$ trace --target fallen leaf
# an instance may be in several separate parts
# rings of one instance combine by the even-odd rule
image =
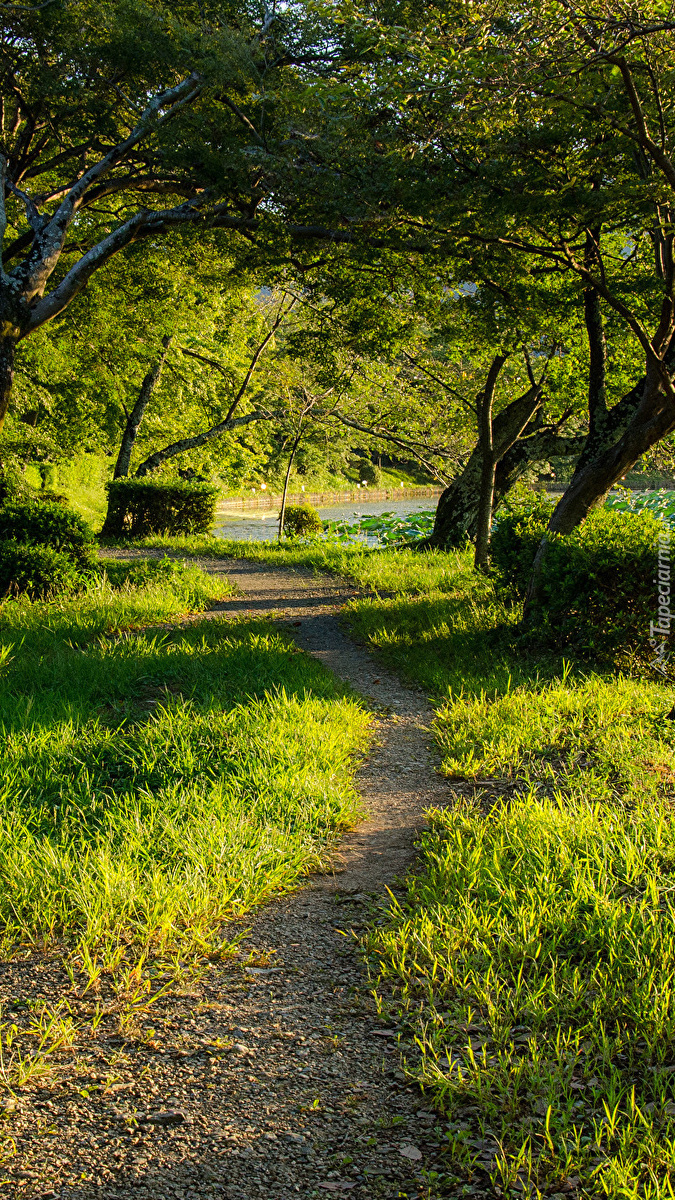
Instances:
[[[404,1157],[410,1160],[417,1161],[422,1159],[422,1154],[420,1150],[411,1144],[405,1144],[399,1147],[399,1153]]]

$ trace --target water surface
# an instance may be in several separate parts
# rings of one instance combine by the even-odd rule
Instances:
[[[265,509],[234,509],[217,513],[214,535],[223,538],[241,540],[267,540],[277,537],[279,507],[275,506]],[[356,521],[361,517],[376,515],[391,511],[401,516],[436,509],[437,496],[404,500],[382,500],[359,503],[354,501],[348,503],[319,507],[318,512],[323,520],[339,520]]]

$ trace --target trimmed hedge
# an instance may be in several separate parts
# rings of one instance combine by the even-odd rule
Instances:
[[[82,577],[78,565],[71,555],[48,546],[39,546],[28,543],[24,544],[12,539],[0,540],[0,596],[26,594],[31,599],[43,599],[59,592],[72,591],[82,584]]]
[[[48,547],[60,553],[68,555],[75,565],[81,569],[91,568],[96,561],[94,535],[82,517],[72,509],[67,509],[60,503],[43,502],[36,500],[16,500],[10,499],[0,506],[0,540],[31,545],[37,549]]]
[[[118,537],[142,537],[157,533],[173,535],[202,533],[209,532],[214,522],[218,489],[207,483],[192,481],[175,480],[171,481],[129,478],[124,478],[108,483],[109,507],[104,529],[105,536]]]
[[[284,532],[291,536],[307,536],[323,532],[323,523],[317,510],[310,504],[292,505],[286,507],[284,517]]]
[[[642,662],[655,657],[649,643],[650,621],[657,621],[658,598],[655,577],[658,537],[664,525],[650,513],[627,513],[604,508],[595,509],[570,535],[549,534],[549,542],[542,569],[537,607],[532,614],[532,637],[557,650],[568,648],[583,655],[606,661],[637,655]],[[539,541],[546,529],[553,505],[541,496],[533,495],[506,503],[495,528],[491,546],[491,560],[500,585],[524,596]]]

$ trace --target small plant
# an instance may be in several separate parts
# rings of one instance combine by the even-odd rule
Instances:
[[[210,530],[214,520],[218,489],[207,483],[196,481],[124,478],[110,482],[107,486],[109,506],[103,533],[107,536],[136,538],[158,533],[173,535],[205,533]]]
[[[290,505],[286,507],[284,517],[284,532],[291,536],[312,536],[323,532],[323,523],[317,510],[310,504]]]

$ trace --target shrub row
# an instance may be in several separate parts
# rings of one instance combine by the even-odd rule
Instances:
[[[58,501],[44,502],[38,499],[10,499],[0,506],[0,595],[26,594],[31,598],[43,598],[53,593],[72,590],[82,582],[82,572],[93,569],[96,563],[95,544],[92,532],[81,516]]]

